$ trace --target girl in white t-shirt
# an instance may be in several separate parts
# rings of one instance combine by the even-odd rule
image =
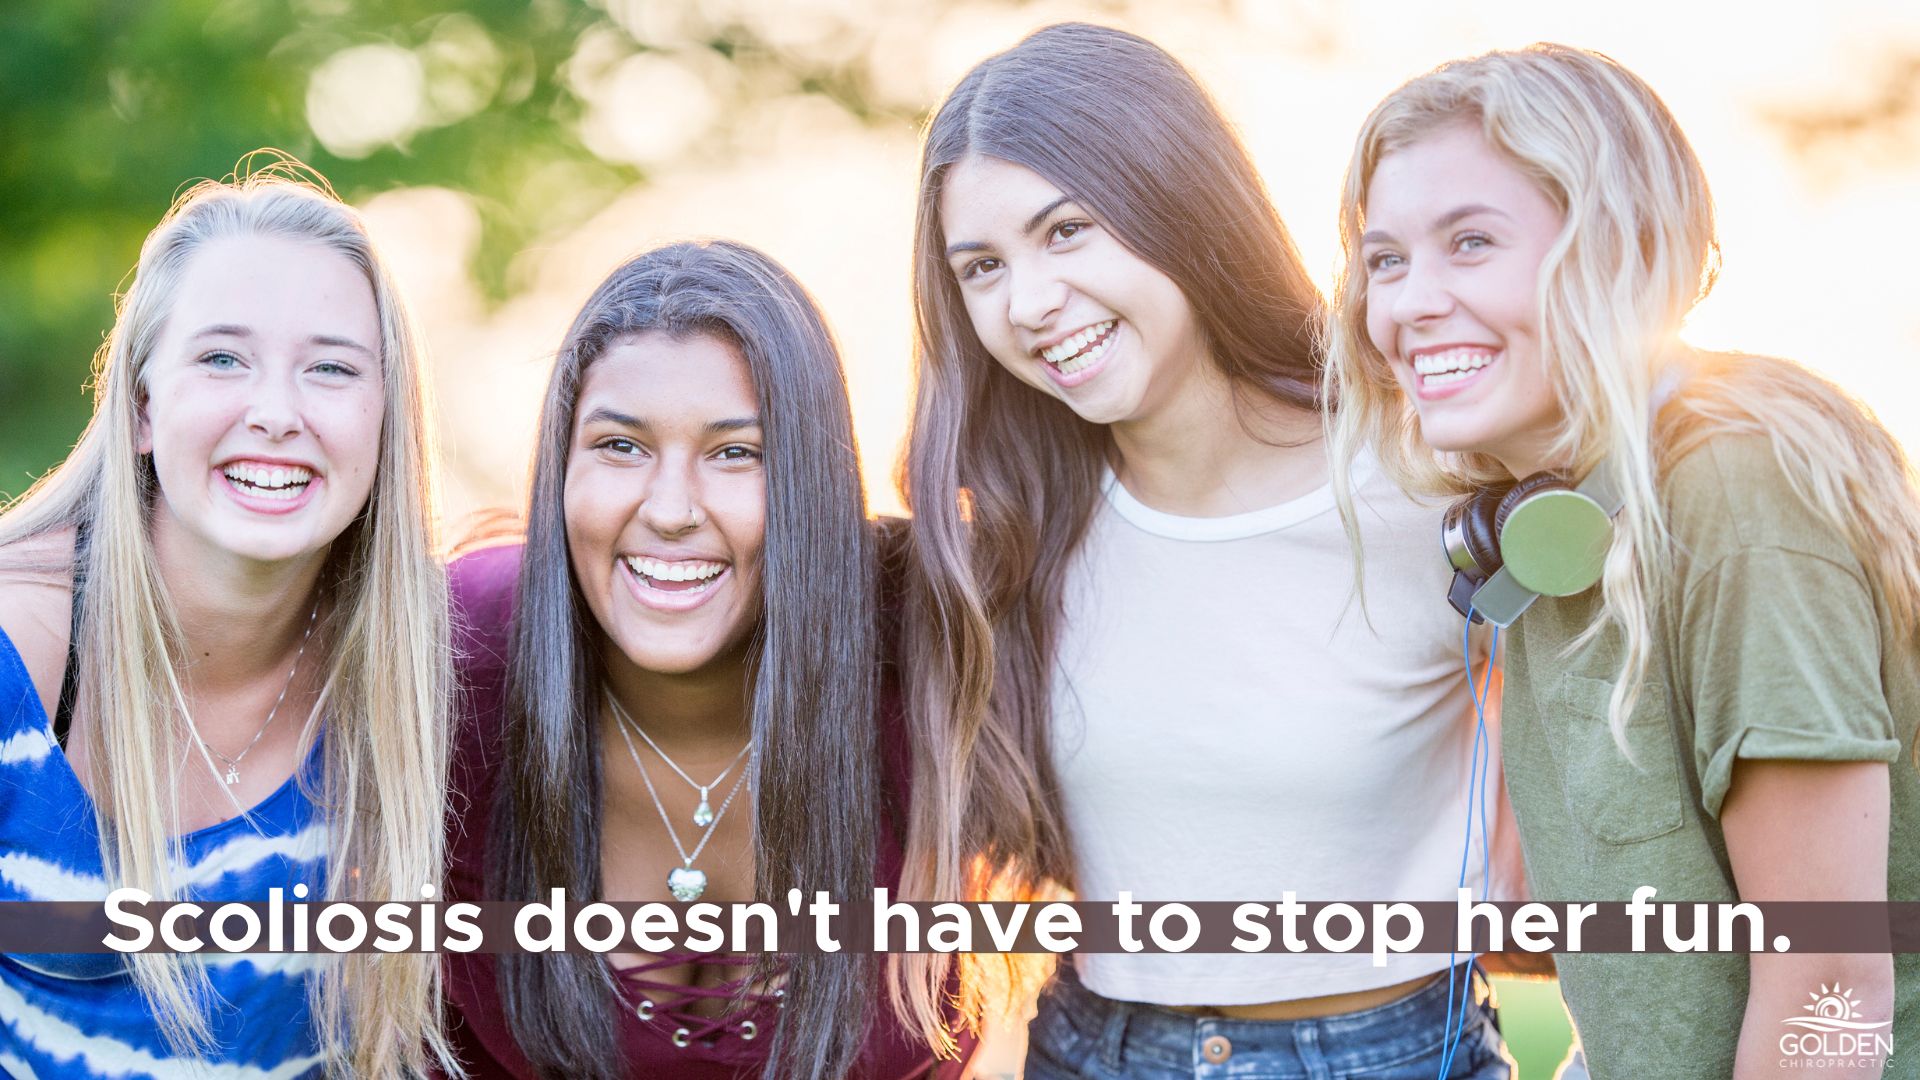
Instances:
[[[904,483],[915,520],[902,641],[919,754],[905,891],[932,900],[1070,888],[1083,900],[1333,900],[1445,901],[1486,883],[1478,839],[1463,871],[1462,839],[1477,744],[1461,636],[1432,547],[1440,515],[1379,478],[1356,488],[1368,580],[1364,608],[1352,592],[1353,557],[1330,491],[1319,394],[1318,295],[1241,145],[1204,90],[1180,64],[1151,43],[1115,30],[1071,23],[1043,30],[974,68],[942,105],[927,134],[915,236],[920,381]],[[1049,983],[1031,1032],[1027,1077],[1180,1075],[1223,1064],[1307,1075],[1503,1077],[1509,1074],[1492,1014],[1445,954],[1404,954],[1377,968],[1367,954],[1081,954]],[[946,968],[936,957],[902,958],[899,990],[936,1040]]]

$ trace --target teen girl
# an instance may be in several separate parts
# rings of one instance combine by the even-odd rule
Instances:
[[[1360,481],[1371,575],[1367,609],[1352,602],[1352,563],[1328,482],[1314,334],[1321,303],[1240,142],[1191,74],[1153,44],[1116,30],[1068,24],[1045,29],[969,72],[933,118],[923,157],[915,269],[921,372],[905,480],[914,522],[905,660],[920,751],[909,890],[936,899],[1065,885],[1086,901],[1278,898],[1450,900],[1459,882],[1474,726],[1456,624],[1428,601],[1445,577],[1425,559],[1440,509],[1415,505],[1381,475]],[[1029,1031],[1028,1078],[1188,1076],[1218,1065],[1255,1074],[1439,1077],[1449,1027],[1448,957],[1404,954],[1377,968],[1364,956],[1082,955],[1060,968]],[[1498,1034],[1478,995],[1469,995],[1449,1076],[1506,1076]],[[934,961],[903,961],[907,999],[925,1001],[944,973]],[[1482,888],[1477,855],[1465,883]]]
[[[423,371],[402,305],[356,214],[326,193],[272,168],[236,183],[204,183],[185,194],[148,238],[99,361],[98,410],[71,455],[0,519],[0,900],[97,900],[126,885],[165,899],[265,902],[276,888],[288,899],[416,900],[441,877],[446,596],[430,539]],[[146,955],[0,956],[0,1069],[22,1076],[174,1076],[204,1068],[233,1077],[417,1075],[438,1038],[435,959],[425,955]]]
[[[1534,892],[1542,897],[1626,901],[1637,886],[1656,886],[1660,900],[1920,900],[1920,777],[1911,760],[1920,707],[1920,508],[1908,463],[1889,434],[1838,388],[1783,360],[1702,354],[1677,341],[1681,321],[1712,278],[1712,207],[1698,160],[1666,107],[1642,81],[1600,55],[1543,45],[1448,64],[1399,88],[1371,113],[1358,139],[1341,210],[1347,261],[1328,388],[1343,404],[1336,422],[1339,461],[1367,443],[1404,483],[1477,495],[1489,516],[1475,561],[1488,571],[1504,540],[1512,567],[1526,538],[1500,529],[1528,494],[1597,478],[1625,500],[1607,540],[1605,518],[1569,558],[1590,557],[1601,587],[1537,599],[1508,633],[1503,727],[1508,778]],[[1920,1032],[1920,956],[1785,954],[1672,956],[1562,955],[1561,982],[1595,1077],[1761,1076],[1783,1066],[1780,1038],[1820,995],[1850,991],[1863,1030]],[[1872,1053],[1819,1064],[1824,1076],[1880,1076]],[[1502,502],[1499,492],[1519,478],[1527,490]]]
[[[893,692],[880,685],[876,552],[865,512],[843,375],[835,345],[813,301],[780,265],[739,244],[716,242],[655,249],[616,270],[587,302],[564,339],[543,411],[524,546],[488,549],[454,563],[469,718],[458,745],[451,890],[470,899],[546,900],[559,887],[575,901],[772,901],[783,908],[788,888],[858,899],[898,878],[906,742]],[[784,1078],[902,1080],[931,1074],[933,1052],[874,1009],[877,961],[860,955],[722,956],[571,953],[452,957],[449,995],[460,1015],[452,1034],[471,1076]]]

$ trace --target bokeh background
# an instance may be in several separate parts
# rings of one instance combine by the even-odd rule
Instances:
[[[789,265],[821,300],[844,345],[871,501],[880,512],[900,508],[889,474],[906,424],[912,377],[907,273],[918,126],[969,65],[1047,22],[1086,17],[1149,35],[1191,64],[1239,125],[1310,265],[1326,283],[1336,263],[1334,208],[1352,134],[1371,104],[1398,82],[1452,56],[1549,39],[1602,49],[1642,74],[1663,94],[1697,145],[1717,194],[1726,262],[1718,288],[1689,325],[1696,344],[1787,354],[1820,369],[1861,395],[1910,447],[1920,447],[1920,306],[1910,300],[1920,215],[1920,4],[1856,0],[1767,8],[1654,0],[1432,4],[1398,0],[1041,0],[482,0],[456,5],[406,0],[37,0],[0,6],[0,495],[18,493],[65,454],[90,412],[87,373],[141,239],[188,180],[225,175],[248,149],[279,146],[312,163],[371,218],[426,329],[436,363],[450,533],[476,508],[516,505],[523,491],[535,413],[552,351],[576,305],[620,258],[663,240],[724,235],[760,246]],[[1517,988],[1529,1031],[1540,1031],[1539,1059],[1556,1054],[1565,1029],[1542,987]]]

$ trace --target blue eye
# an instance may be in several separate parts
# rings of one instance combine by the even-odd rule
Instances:
[[[240,359],[229,352],[217,351],[205,355],[200,358],[199,363],[214,370],[223,371],[232,370],[240,365]]]
[[[1492,245],[1492,238],[1482,233],[1469,233],[1459,236],[1454,242],[1454,251],[1459,252],[1476,252]]]
[[[334,376],[355,377],[360,373],[350,366],[337,361],[323,361],[314,365],[313,370],[323,375]]]
[[[1405,262],[1404,258],[1396,252],[1382,251],[1369,256],[1364,263],[1370,276],[1378,273],[1397,268]]]

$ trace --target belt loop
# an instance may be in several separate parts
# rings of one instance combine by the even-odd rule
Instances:
[[[1124,1042],[1132,1008],[1131,1003],[1108,999],[1109,1009],[1101,1036],[1101,1061],[1109,1071],[1118,1073],[1122,1064]]]

